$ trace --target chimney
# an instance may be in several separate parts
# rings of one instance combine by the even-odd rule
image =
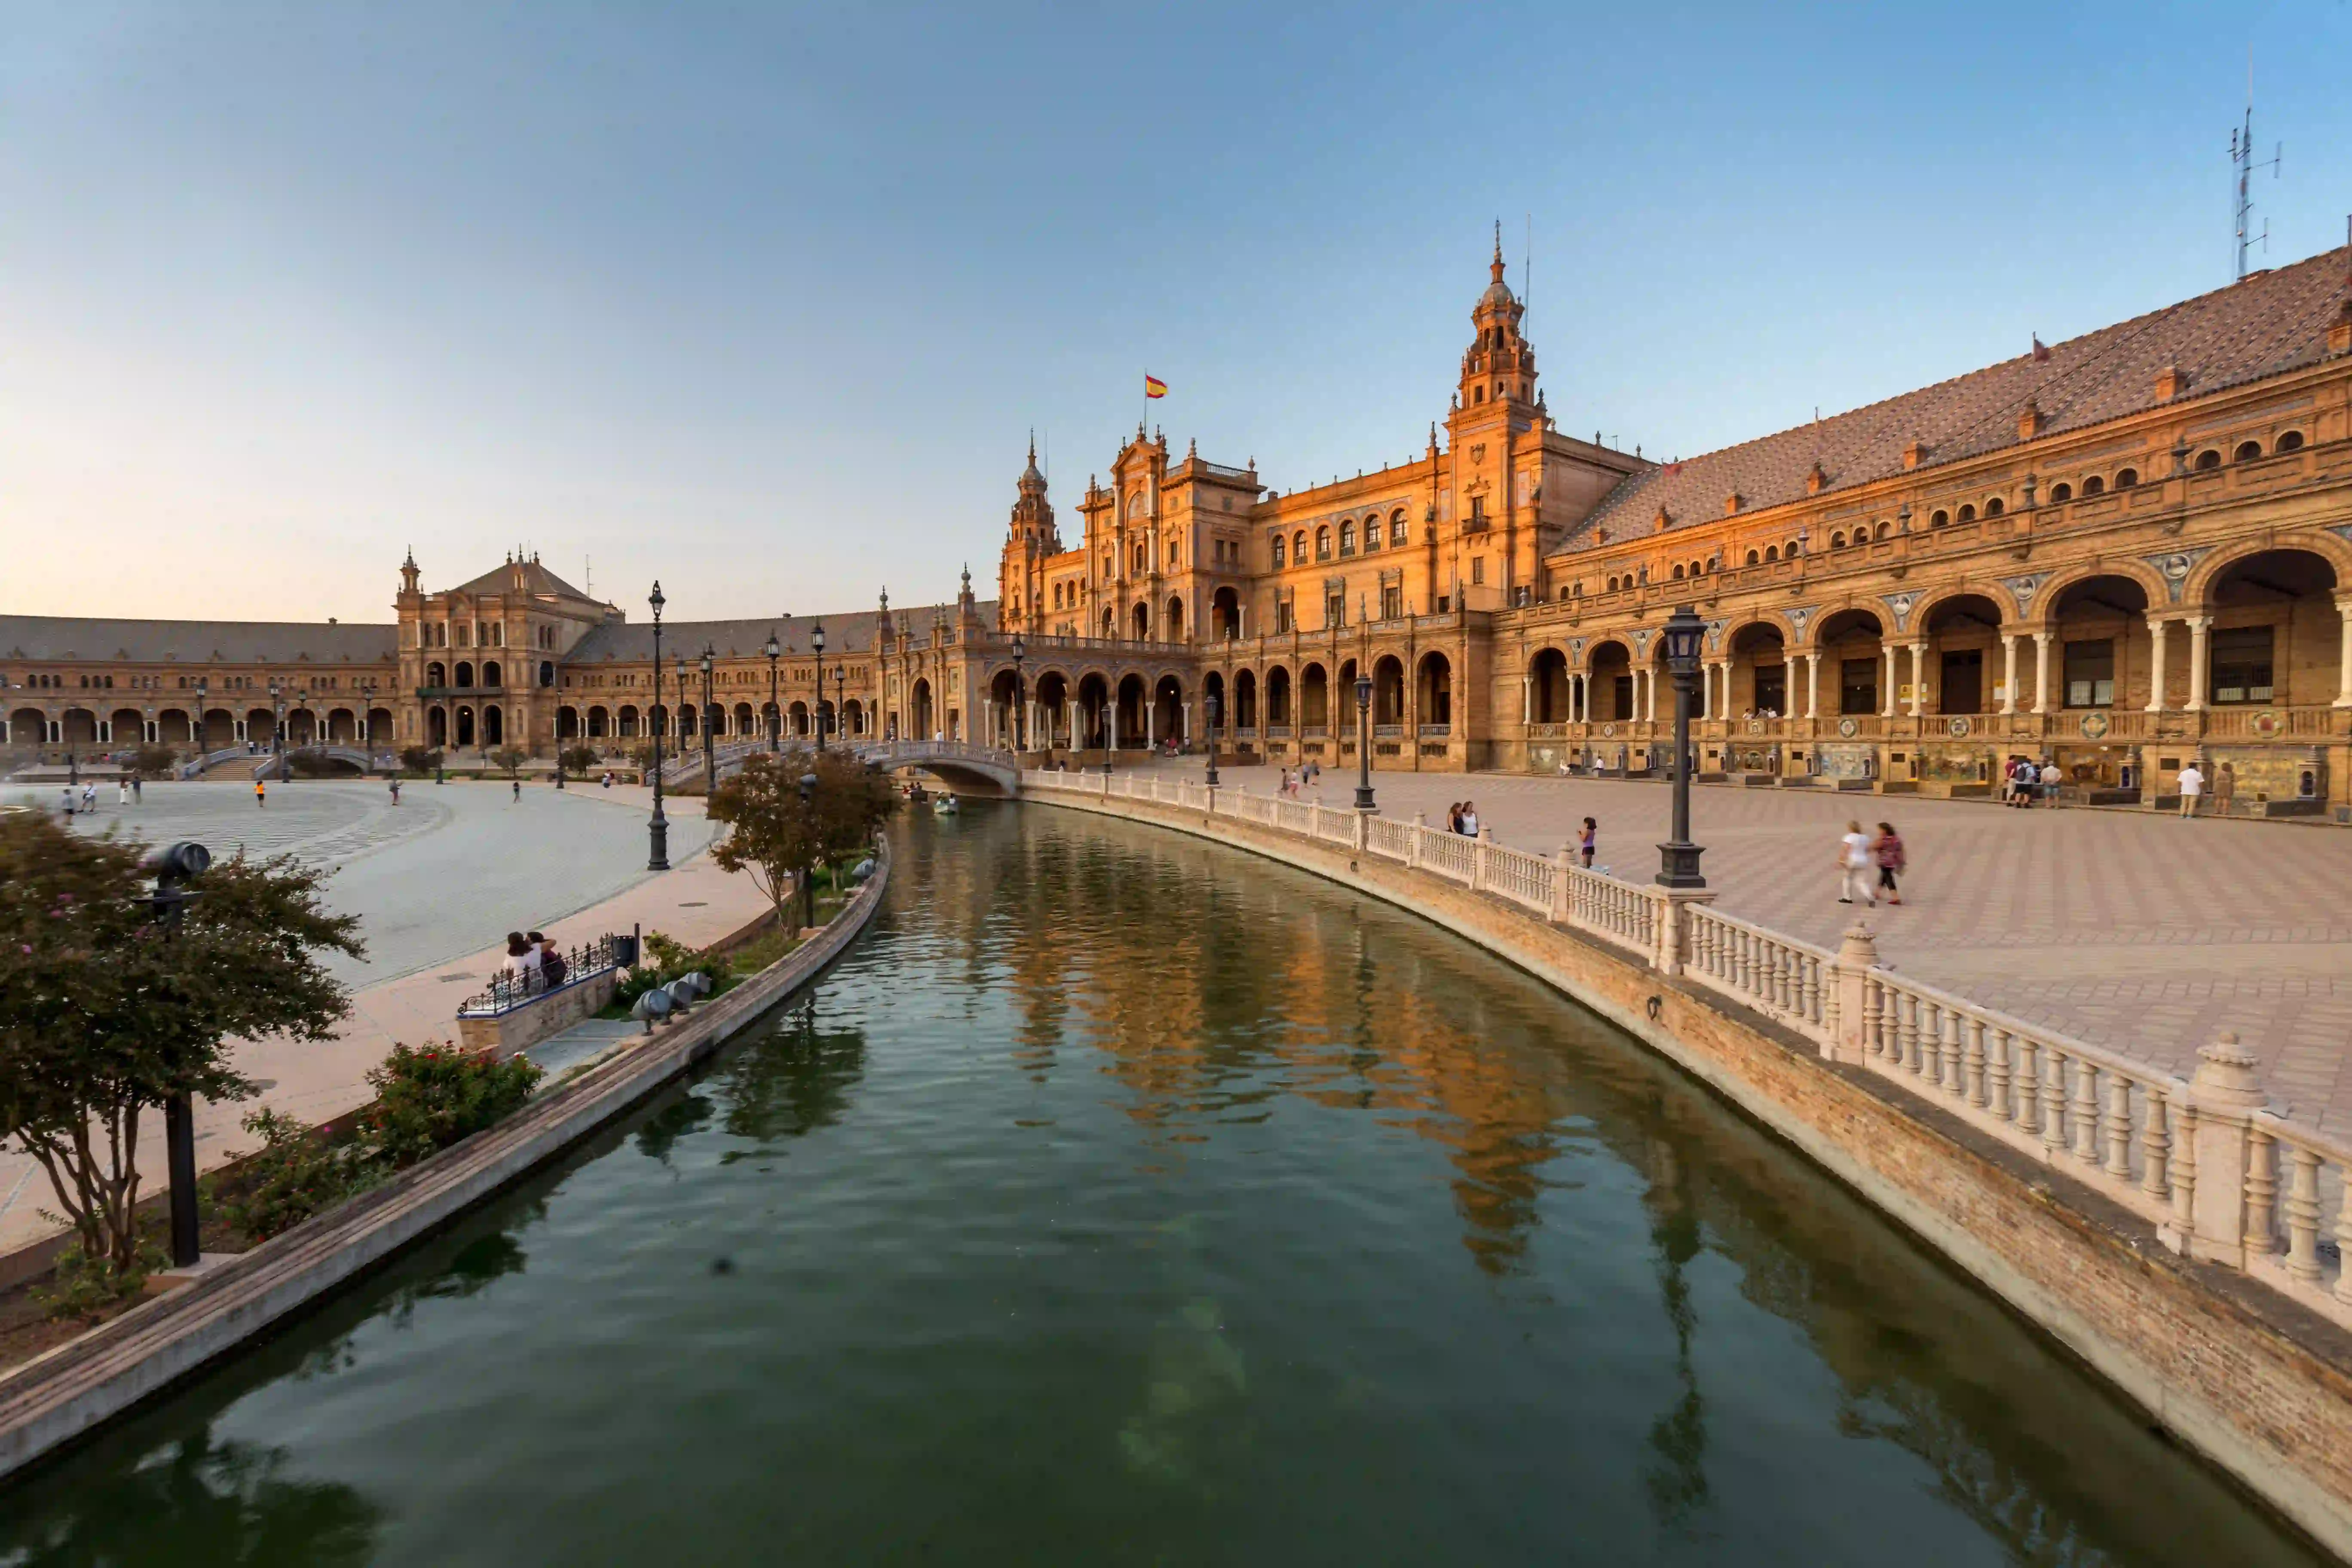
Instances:
[[[1903,468],[1906,471],[1916,470],[1923,462],[1927,451],[1927,444],[1916,438],[1904,448],[1902,456]]]
[[[2155,398],[2159,403],[2170,401],[2179,395],[2187,382],[2187,377],[2178,365],[2168,365],[2158,374],[2155,385]]]
[[[1723,511],[1725,516],[1731,516],[1738,511],[1743,502],[1743,497],[1735,490],[1727,495],[1725,500]]]
[[[1656,531],[1664,531],[1670,527],[1672,520],[1667,510],[1662,504],[1655,514],[1654,524]]]
[[[2328,327],[2327,342],[2329,351],[2333,355],[2352,353],[2352,293],[2347,293],[2347,297]]]
[[[1827,485],[1827,477],[1820,462],[1816,460],[1809,471],[1806,480],[1806,489],[1809,496],[1818,495]]]
[[[2019,414],[2018,433],[2020,441],[2030,441],[2035,438],[2042,433],[2045,421],[2036,401],[2029,399]]]

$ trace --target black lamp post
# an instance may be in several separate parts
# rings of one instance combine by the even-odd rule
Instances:
[[[845,707],[845,665],[837,662],[834,673],[836,694],[834,710],[836,730],[846,744],[850,732],[846,724]]]
[[[208,719],[208,677],[200,677],[196,684],[197,712],[194,731],[195,749],[200,761],[207,752],[208,743],[205,729]]]
[[[1370,782],[1370,718],[1373,684],[1369,676],[1360,674],[1354,684],[1359,715],[1359,740],[1360,778],[1354,805],[1359,811],[1370,812],[1377,810],[1374,794]]]
[[[1102,731],[1105,752],[1104,774],[1107,778],[1112,773],[1115,734],[1113,729],[1115,711],[1113,704],[1107,700],[1102,710],[1103,725]]]
[[[1212,691],[1204,696],[1204,714],[1206,721],[1207,763],[1204,782],[1211,790],[1219,787],[1220,783],[1216,762],[1216,733],[1221,704],[1217,695]]]
[[[822,705],[822,690],[824,680],[822,657],[825,645],[825,633],[820,619],[814,625],[812,634],[812,647],[817,658],[816,682],[816,695],[818,701],[818,710],[814,716],[816,751],[824,751],[824,721]]]
[[[771,667],[771,700],[765,721],[769,734],[771,753],[780,752],[781,722],[782,717],[779,700],[779,662],[782,647],[772,629],[763,650]]]
[[[278,679],[272,679],[268,686],[272,706],[273,727],[271,749],[273,754],[282,753],[284,706]]]
[[[661,684],[661,616],[665,600],[656,579],[648,600],[653,615],[654,648],[653,658],[654,687],[652,710],[647,716],[653,742],[653,803],[649,826],[649,870],[665,871],[670,868],[667,854],[667,826],[663,801],[661,730],[658,721]]]
[[[713,682],[715,648],[708,643],[699,661],[703,680],[703,704],[698,719],[704,751],[706,794],[717,784],[715,763],[715,737],[711,716],[714,687]]]
[[[165,1129],[170,1212],[171,1258],[174,1268],[187,1268],[198,1263],[200,1253],[197,1178],[193,1124],[193,1096],[183,1089],[165,1100]],[[156,875],[152,909],[168,942],[178,929],[186,903],[199,895],[186,891],[183,884],[208,869],[210,855],[202,844],[180,842],[148,856],[144,868]]]
[[[803,912],[803,928],[814,925],[814,863],[801,869]],[[803,773],[796,783],[804,812],[808,809],[818,781],[816,774],[812,772]]]
[[[1662,630],[1664,653],[1675,688],[1675,709],[1672,831],[1671,840],[1660,846],[1663,865],[1655,881],[1670,889],[1703,889],[1706,884],[1699,870],[1700,847],[1690,841],[1690,803],[1689,725],[1697,689],[1705,624],[1689,605],[1678,606]]]
[[[1017,631],[1011,645],[1015,678],[1014,749],[1016,757],[1025,750],[1025,686],[1024,677],[1024,665],[1025,658],[1025,642]]]

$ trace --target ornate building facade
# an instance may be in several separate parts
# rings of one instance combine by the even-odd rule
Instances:
[[[1988,788],[2008,756],[2052,757],[2084,793],[2154,798],[2192,756],[2270,810],[2345,810],[2352,793],[2352,250],[2336,250],[1914,393],[1697,458],[1664,464],[1563,433],[1552,420],[1498,252],[1444,416],[1417,457],[1286,495],[1140,428],[1081,493],[1067,543],[1034,457],[1018,479],[992,602],[964,587],[954,605],[825,617],[826,647],[801,620],[668,623],[657,700],[649,627],[520,555],[457,587],[429,593],[406,562],[390,626],[0,619],[5,742],[12,749],[241,742],[271,734],[478,750],[667,732],[757,735],[769,708],[768,637],[778,637],[775,701],[790,735],[840,718],[849,733],[984,740],[1087,764],[1117,750],[1205,743],[1213,703],[1220,748],[1233,758],[1354,766],[1360,675],[1377,769],[1645,772],[1673,716],[1657,629],[1678,605],[1708,623],[1698,738],[1701,771],[1782,783],[1969,793]]]

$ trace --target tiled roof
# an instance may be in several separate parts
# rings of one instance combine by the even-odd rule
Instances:
[[[511,560],[449,591],[479,596],[518,592],[529,595],[562,596],[590,603],[595,602],[532,559],[520,562]]]
[[[341,665],[357,663],[389,663],[394,657],[396,627],[389,624],[278,623],[220,621],[176,621],[0,615],[0,661],[15,659],[48,661],[177,663],[187,666],[247,663]]]
[[[1775,435],[1630,475],[1574,530],[1577,542],[1594,540],[1604,527],[1615,541],[1653,532],[1662,506],[1672,528],[1719,521],[1731,493],[1741,496],[1740,514],[1804,499],[1815,463],[1823,470],[1823,493],[1900,475],[1906,447],[1924,443],[1923,469],[2021,444],[2020,419],[2030,402],[2040,411],[2042,437],[2087,427],[2156,407],[2158,376],[2169,366],[2182,373],[2178,402],[2297,369],[2326,358],[2327,325],[2346,301],[2352,247],[2334,250],[2048,348],[2044,359],[2027,353],[1963,376]]]
[[[682,654],[691,659],[708,644],[722,658],[761,658],[767,638],[772,631],[787,655],[807,656],[814,625],[821,620],[826,632],[826,655],[872,652],[877,611],[834,615],[698,622],[664,622],[663,651],[666,660]],[[643,662],[653,656],[652,625],[608,622],[589,631],[563,658],[567,665],[613,660]],[[952,616],[953,605],[896,607],[892,612],[901,637],[928,639],[934,612]],[[975,605],[982,625],[992,629],[997,625],[995,600]]]

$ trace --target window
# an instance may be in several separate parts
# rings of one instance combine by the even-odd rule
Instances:
[[[1381,549],[1382,529],[1381,521],[1377,516],[1366,519],[1363,532],[1363,550],[1367,552],[1373,552]]]
[[[2114,644],[2110,638],[2092,641],[2068,641],[2063,649],[2063,706],[2070,708],[2104,708],[2115,701],[2115,668]]]
[[[1276,608],[1276,628],[1277,634],[1286,634],[1294,629],[1294,607],[1291,601],[1285,599],[1277,602]]]
[[[2234,460],[2242,462],[2259,459],[2263,455],[2262,447],[2258,441],[2250,440],[2240,444],[2234,454]]]
[[[1677,563],[1672,568],[1671,578],[1677,581],[1684,580],[1685,575],[1685,570],[1683,564]]]
[[[1382,586],[1381,593],[1381,614],[1383,619],[1394,619],[1402,616],[1402,584],[1387,584]]]
[[[1470,497],[1470,512],[1466,526],[1474,530],[1482,528],[1486,525],[1485,496],[1481,494]]]
[[[2273,701],[2273,627],[2218,628],[2211,633],[2210,652],[2212,700],[2217,704],[2260,703]]]
[[[1958,510],[1957,521],[1963,522],[1975,521],[1977,516],[1976,507],[1971,503],[1961,505]]]
[[[1345,626],[1345,600],[1344,592],[1330,592],[1326,595],[1324,623],[1327,627],[1339,627]]]
[[[1286,543],[1284,537],[1277,533],[1270,536],[1271,563],[1274,570],[1280,570],[1285,567]]]
[[[1749,549],[1746,556],[1746,563],[1751,567],[1761,563],[1760,552],[1754,549]]]
[[[1992,498],[1985,504],[1984,514],[1988,519],[2001,516],[2005,510],[2005,502],[2000,498]]]
[[[2200,471],[2216,468],[2221,465],[2221,455],[2218,450],[2210,448],[2198,454],[2194,463],[2194,468]]]
[[[1779,714],[1785,712],[1787,706],[1787,667],[1785,663],[1767,666],[1758,665],[1753,671],[1753,706],[1757,710]]]
[[[1331,531],[1327,526],[1318,528],[1315,536],[1315,559],[1319,562],[1331,560]]]
[[[1472,575],[1471,580],[1474,584],[1483,584],[1486,580],[1486,557],[1475,557],[1472,562]]]
[[[1294,564],[1305,564],[1308,559],[1307,552],[1307,534],[1302,529],[1292,535],[1292,550]]]
[[[2274,452],[2284,453],[2300,450],[2305,444],[2305,436],[2299,431],[2290,430],[2280,435],[2274,445]]]
[[[1769,563],[1777,563],[1780,559],[1779,546],[1767,546],[1764,552],[1764,561]]]
[[[1841,660],[1840,676],[1840,713],[1848,715],[1875,713],[1878,710],[1877,684],[1880,662],[1877,658],[1849,659]]]
[[[1948,511],[1939,509],[1932,513],[1929,520],[1930,529],[1937,529],[1948,526],[1951,520]],[[1881,524],[1881,536],[1884,537],[1884,525]]]
[[[1400,510],[1393,515],[1391,521],[1391,534],[1390,542],[1392,547],[1404,547],[1407,543],[1407,526],[1403,512]]]
[[[2141,482],[2136,469],[2126,468],[2119,470],[2115,479],[2114,483],[2117,489],[2134,488]]]
[[[1831,541],[1831,545],[1833,550],[1845,547],[1846,542],[1846,536],[1842,531],[1833,532]]]
[[[1341,557],[1352,556],[1355,552],[1355,523],[1350,520],[1340,523],[1339,549]]]

